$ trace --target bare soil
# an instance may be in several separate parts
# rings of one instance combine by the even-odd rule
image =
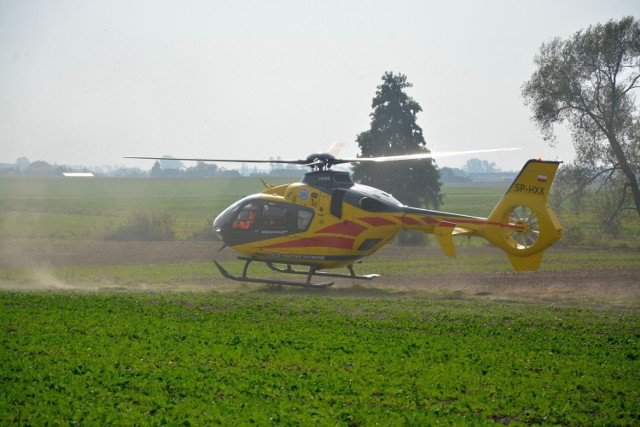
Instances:
[[[601,299],[636,306],[640,303],[640,266],[631,266],[623,268],[577,268],[558,271],[541,271],[529,272],[501,271],[476,273],[452,272],[425,275],[410,272],[394,275],[386,275],[371,282],[338,279],[334,288],[353,289],[387,290],[400,294],[421,290],[441,293],[452,296],[460,295],[474,295],[504,299],[515,298],[520,300],[530,298],[555,300]],[[221,261],[234,259],[235,255],[229,249],[219,252],[222,244],[215,242],[99,242],[69,241],[12,241],[0,243],[0,268],[45,268],[59,266],[100,266],[207,262],[215,258]],[[436,248],[413,248],[390,246],[383,249],[369,259],[380,262],[411,258],[417,259],[429,256],[443,256]],[[216,274],[212,265],[213,285],[229,282]],[[484,249],[470,249],[460,248],[460,252],[470,254]],[[366,269],[366,260],[361,269]]]
[[[132,242],[98,241],[25,241],[0,242],[0,268],[14,267],[23,268],[46,266],[87,266],[156,264],[210,261],[221,246],[218,242]]]

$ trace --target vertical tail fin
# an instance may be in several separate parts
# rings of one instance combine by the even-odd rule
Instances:
[[[515,270],[534,270],[538,268],[542,259],[542,252],[562,237],[562,228],[550,206],[547,199],[549,192],[560,162],[548,161],[530,160],[526,164],[488,218],[488,223],[483,228],[482,233],[485,238],[506,252]]]

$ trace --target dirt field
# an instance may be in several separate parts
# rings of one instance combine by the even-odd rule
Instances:
[[[556,271],[519,272],[511,271],[502,271],[475,273],[451,272],[427,275],[408,272],[396,275],[387,274],[371,282],[338,279],[333,289],[365,288],[381,290],[386,289],[401,293],[417,290],[439,292],[447,294],[478,295],[492,298],[543,299],[600,299],[634,305],[640,301],[640,265],[622,268],[591,269],[587,268]],[[0,268],[45,268],[59,266],[73,266],[184,263],[211,261],[214,256],[221,261],[234,259],[234,253],[228,249],[218,253],[220,243],[179,242],[45,242],[16,241],[0,243]],[[370,258],[371,262],[381,262],[401,259],[443,256],[437,248],[412,248],[386,247]],[[213,286],[229,282],[216,273],[212,264]],[[485,249],[461,249],[462,254]],[[366,273],[366,260],[360,270]]]

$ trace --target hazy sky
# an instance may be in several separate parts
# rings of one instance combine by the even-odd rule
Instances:
[[[417,119],[432,152],[522,146],[522,151],[479,155],[505,169],[519,169],[526,159],[534,157],[571,161],[574,148],[565,133],[556,149],[546,146],[530,118],[530,110],[523,104],[519,89],[534,71],[533,59],[541,44],[557,36],[566,38],[589,25],[640,13],[640,0],[560,1],[346,1],[166,1],[148,0],[62,1],[0,0],[0,162],[14,162],[19,156],[61,164],[151,166],[151,161],[122,160],[124,155],[243,158],[303,158],[312,152],[326,150],[334,141],[346,141],[345,156],[357,155],[356,135],[369,128],[372,99],[385,71],[405,74],[414,86],[407,91],[424,109]],[[440,159],[439,166],[461,166],[468,157]]]

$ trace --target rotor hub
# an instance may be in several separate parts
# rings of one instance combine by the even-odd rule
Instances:
[[[529,231],[529,223],[524,219],[518,219],[514,224],[516,232],[520,234],[527,234]]]
[[[307,164],[305,164],[313,169],[323,170],[329,169],[334,165],[336,160],[335,156],[329,153],[315,153],[310,155],[306,157]]]

